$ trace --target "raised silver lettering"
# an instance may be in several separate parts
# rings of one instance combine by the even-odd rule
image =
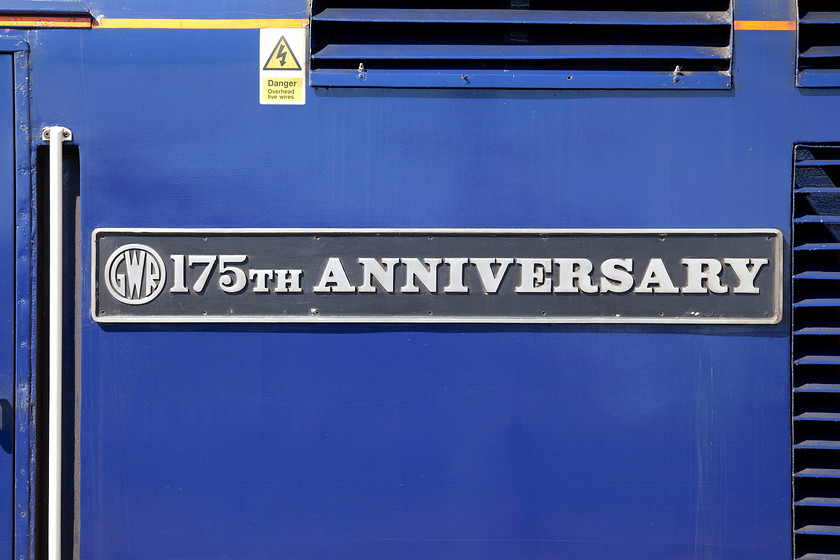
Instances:
[[[444,258],[443,262],[449,266],[449,284],[444,287],[444,293],[469,293],[469,288],[464,283],[463,273],[464,267],[470,260],[466,258]]]
[[[695,294],[701,294],[710,292],[720,294],[728,292],[728,287],[722,284],[720,279],[720,275],[722,271],[722,263],[716,259],[692,258],[683,258],[680,262],[687,267],[687,279],[686,286],[681,289],[682,293]]]
[[[363,284],[357,288],[359,293],[374,293],[378,290],[372,284],[371,280],[374,278],[386,293],[394,293],[394,274],[396,265],[400,262],[400,258],[385,258],[381,259],[381,264],[377,259],[371,258],[359,258],[358,261],[363,267]]]
[[[555,293],[575,293],[579,292],[590,293],[597,293],[599,289],[598,285],[592,283],[590,276],[593,269],[593,265],[591,261],[587,259],[577,258],[555,258],[554,263],[558,265],[558,276],[556,282]]]
[[[298,293],[302,292],[300,281],[303,271],[298,269],[293,269],[289,270],[285,269],[277,269],[275,271],[277,279],[277,285],[274,291],[276,293]]]
[[[349,281],[340,258],[336,257],[330,257],[325,267],[319,283],[313,288],[313,292],[321,292],[350,293],[355,292],[356,289]]]
[[[442,258],[427,258],[423,259],[425,265],[416,258],[401,258],[400,262],[406,266],[406,280],[405,285],[401,288],[401,292],[406,293],[417,293],[420,291],[419,286],[416,285],[415,280],[419,280],[430,293],[437,293],[437,271],[438,267],[442,262]]]
[[[521,280],[520,285],[515,288],[516,293],[542,293],[551,292],[552,286],[551,273],[552,259],[546,259],[518,258],[514,261],[521,266]]]
[[[600,283],[601,292],[607,292],[622,293],[630,291],[633,287],[634,279],[631,273],[633,270],[633,259],[627,258],[611,258],[602,262],[600,269],[602,276]]]
[[[485,294],[493,294],[497,292],[509,266],[515,261],[510,258],[470,258],[469,262],[475,266],[482,284]],[[494,274],[493,267],[494,264],[499,265]]]
[[[733,288],[733,293],[738,294],[759,294],[760,290],[753,284],[761,268],[769,263],[769,260],[765,258],[758,259],[736,258],[724,258],[722,262],[732,268],[739,280],[739,285]]]
[[[135,298],[140,297],[140,291],[143,280],[143,273],[146,257],[146,253],[142,251],[131,250],[126,252],[125,257],[125,265],[127,276],[127,289],[124,295],[129,298]]]
[[[254,288],[254,293],[268,293],[270,289],[266,286],[268,281],[273,281],[275,273],[275,271],[270,269],[251,269],[249,272],[249,280],[256,280],[256,285]]]
[[[636,293],[679,293],[679,290],[674,285],[661,258],[654,258],[649,261],[647,268],[644,273],[642,281],[635,290]]]

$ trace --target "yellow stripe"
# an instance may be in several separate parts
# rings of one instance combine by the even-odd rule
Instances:
[[[308,26],[308,19],[139,19],[107,18],[103,17],[94,23],[94,27],[118,29],[249,29],[272,28],[303,28]]]
[[[783,31],[791,31],[796,30],[796,21],[762,21],[736,20],[734,23],[735,30],[760,30]]]
[[[24,27],[37,28],[90,28],[92,25],[91,19],[84,17],[58,17],[54,16],[48,19],[43,18],[36,16],[8,16],[4,17],[0,17],[0,28]]]

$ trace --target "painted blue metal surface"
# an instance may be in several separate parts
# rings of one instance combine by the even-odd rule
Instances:
[[[361,73],[356,70],[319,70],[309,71],[310,83],[315,86],[356,87],[360,86],[390,88],[447,88],[470,89],[479,88],[588,89],[609,89],[632,83],[634,88],[647,89],[725,89],[730,87],[732,80],[728,72],[693,72],[689,74],[676,76],[672,73],[647,71],[623,72],[584,71],[576,70],[567,72],[530,70],[503,71],[499,70],[392,70],[367,70]]]
[[[30,146],[29,107],[29,84],[28,44],[19,38],[3,37],[0,41],[0,49],[6,50],[13,58],[15,149],[14,153],[15,239],[15,358],[15,434],[14,499],[14,550],[18,557],[29,558],[34,526],[33,510],[35,501],[34,488],[36,455],[31,448],[34,412],[32,397],[37,394],[33,386],[32,365],[35,361],[33,334],[33,295],[37,280],[36,270],[33,265],[37,246],[32,240],[33,208],[31,172],[34,153],[26,148]]]
[[[802,69],[797,75],[797,84],[802,87],[820,87],[835,88],[840,86],[840,71],[836,70],[824,70]]]
[[[71,16],[80,15],[89,15],[89,13],[82,3],[71,0],[5,0],[0,7],[0,13],[39,14]]]
[[[14,271],[15,251],[14,218],[15,214],[14,197],[15,154],[14,149],[15,131],[14,104],[12,76],[12,55],[0,54],[0,132],[0,264],[0,319],[0,560],[11,560],[13,551],[14,523],[14,485],[15,415],[14,310]]]
[[[84,4],[92,15],[116,18],[203,18],[214,19],[237,18],[308,18],[308,7],[306,2],[294,2],[270,0],[173,0],[162,3],[151,3],[147,0],[86,0]]]
[[[740,558],[782,560],[790,557],[789,323],[757,327],[551,326],[518,327],[434,326],[103,326],[94,324],[81,304],[78,542],[80,558],[666,558]],[[310,88],[304,107],[259,106],[257,30],[152,30],[98,29],[28,31],[32,45],[32,129],[59,122],[73,130],[81,164],[81,302],[90,301],[90,232],[97,227],[776,227],[789,236],[793,142],[838,140],[840,113],[835,95],[805,95],[795,87],[795,32],[736,31],[733,88],[728,91],[572,91]],[[164,11],[102,1],[90,9],[111,17],[183,17],[210,12],[218,18],[246,12],[281,18],[304,12],[303,2],[235,3],[230,8],[181,2]],[[735,14],[784,15],[783,10],[739,1]]]

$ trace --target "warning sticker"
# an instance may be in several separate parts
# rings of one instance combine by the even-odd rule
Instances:
[[[260,29],[260,104],[286,104],[299,105],[305,103],[306,30],[297,28]]]

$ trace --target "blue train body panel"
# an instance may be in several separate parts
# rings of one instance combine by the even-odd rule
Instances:
[[[30,143],[33,165],[44,155],[39,130],[58,123],[73,131],[78,190],[77,275],[67,280],[79,294],[66,321],[65,401],[64,552],[83,559],[194,558],[711,559],[791,559],[790,234],[794,144],[840,141],[840,101],[836,90],[807,90],[796,87],[796,30],[734,28],[731,89],[697,90],[311,87],[301,106],[260,105],[259,29],[222,29],[11,28],[3,33],[29,43]],[[498,324],[104,324],[92,320],[92,232],[97,228],[776,228],[785,237],[784,315],[772,325],[649,324]],[[0,439],[0,473],[10,491],[0,499],[0,559],[11,558],[12,534],[17,534],[15,558],[42,552],[41,507],[33,497],[46,450],[34,446],[13,464],[27,466],[13,481],[11,439]],[[85,6],[97,18],[247,19],[308,17],[306,2],[180,2],[164,6],[121,0],[98,0]],[[797,17],[787,2],[735,1],[735,20],[792,21]],[[12,84],[0,80],[0,118],[11,123]],[[10,372],[0,361],[0,404],[14,402]],[[1,179],[14,172],[0,134]],[[36,520],[17,520],[11,496]],[[13,247],[0,248],[0,257],[11,263]],[[10,76],[11,57],[2,55],[0,65]],[[11,299],[0,323],[11,320]]]
[[[0,338],[3,342],[0,348],[0,420],[2,428],[0,432],[0,475],[3,481],[4,492],[0,496],[0,558],[12,558],[13,525],[14,521],[13,498],[12,486],[14,478],[14,404],[15,400],[14,365],[14,230],[14,102],[11,76],[12,70],[12,56],[0,55],[0,71],[5,77],[0,83],[0,120],[2,127],[0,134],[0,159],[4,168],[0,175],[0,227],[4,231],[0,243],[0,259],[4,264],[0,282],[4,295],[0,303]]]

